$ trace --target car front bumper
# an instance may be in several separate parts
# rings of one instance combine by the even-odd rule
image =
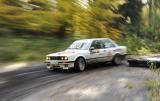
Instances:
[[[74,68],[74,61],[70,61],[64,62],[63,61],[61,62],[47,61],[45,61],[47,69],[52,70],[57,68],[58,70],[58,68],[61,69],[67,69]]]

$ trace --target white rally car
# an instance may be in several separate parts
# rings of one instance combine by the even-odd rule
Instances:
[[[47,66],[47,69],[52,70],[57,69],[55,68],[66,69],[74,68],[79,71],[84,71],[86,66],[86,64],[99,63],[104,63],[109,61],[114,63],[115,64],[121,64],[122,61],[127,53],[127,50],[125,46],[118,46],[115,42],[110,39],[102,38],[97,38],[93,39],[88,39],[78,40],[74,42],[65,50],[64,51],[55,53],[49,54],[46,56],[46,60],[45,62]]]

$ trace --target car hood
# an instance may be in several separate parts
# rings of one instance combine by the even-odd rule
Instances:
[[[46,55],[49,56],[68,56],[78,54],[82,52],[84,50],[65,50],[65,51],[53,53]]]

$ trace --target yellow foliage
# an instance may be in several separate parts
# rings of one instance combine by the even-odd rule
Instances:
[[[57,0],[56,6],[55,6],[54,10],[28,10],[20,6],[10,5],[3,3],[0,2],[0,23],[1,25],[1,20],[2,18],[5,25],[4,27],[7,27],[8,29],[25,31],[41,33],[46,34],[58,35],[59,33],[64,35],[67,36],[71,36],[84,38],[97,37],[104,37],[117,38],[120,36],[121,32],[117,29],[110,26],[110,22],[116,17],[120,16],[112,12],[109,8],[104,8],[111,5],[112,6],[116,7],[119,3],[115,1],[113,3],[109,0],[98,0],[95,5],[89,7],[84,9],[78,2],[78,0],[72,0],[68,1],[64,0]],[[48,5],[48,0],[45,2],[47,0],[30,0],[29,3],[41,6],[45,8],[46,9],[52,7]]]
[[[143,55],[150,54],[152,52],[150,50],[144,47],[140,47],[142,48],[136,51],[138,51],[138,54]]]

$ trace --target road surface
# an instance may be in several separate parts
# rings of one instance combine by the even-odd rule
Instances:
[[[72,70],[68,71],[49,71],[43,66],[39,66],[32,68],[33,67],[23,68],[18,70],[2,73],[0,73],[0,101],[147,101],[147,97],[146,90],[144,86],[144,80],[151,78],[153,73],[148,69],[147,68],[129,67],[126,65],[115,66],[108,64],[104,65],[93,65],[88,67],[85,72],[77,73]]]

